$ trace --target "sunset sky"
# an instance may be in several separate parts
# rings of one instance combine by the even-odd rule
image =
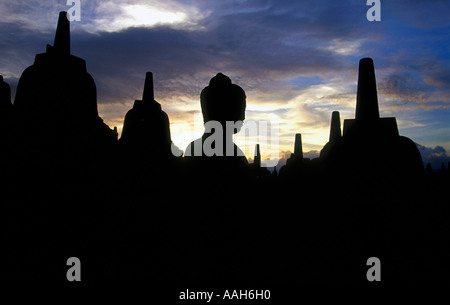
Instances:
[[[358,62],[362,57],[372,57],[375,64],[381,116],[396,116],[400,133],[418,143],[425,160],[432,157],[446,158],[450,147],[450,1],[381,1],[381,22],[369,22],[365,15],[369,7],[365,0],[343,1],[232,0],[228,1],[174,0],[81,1],[81,20],[71,23],[71,53],[86,60],[88,71],[96,81],[99,114],[112,129],[115,125],[121,131],[124,116],[136,99],[141,99],[145,72],[154,72],[155,98],[170,117],[172,140],[181,150],[202,133],[199,96],[211,77],[222,71],[245,90],[247,97],[246,120],[270,121],[279,125],[278,157],[264,138],[250,140],[247,144],[240,138],[237,142],[249,157],[253,155],[255,142],[261,143],[261,152],[265,158],[272,151],[272,157],[281,158],[293,150],[295,133],[302,133],[305,156],[315,157],[328,140],[331,111],[340,110],[341,119],[354,118]],[[46,1],[0,0],[0,73],[11,86],[13,97],[21,72],[33,63],[35,54],[45,52],[46,44],[52,44],[59,11],[69,10],[65,0]]]

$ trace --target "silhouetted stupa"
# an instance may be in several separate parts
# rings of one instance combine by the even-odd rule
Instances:
[[[336,159],[338,159],[342,151],[342,137],[340,123],[340,113],[337,111],[333,111],[332,115],[330,128],[329,141],[323,148],[320,153],[320,157],[322,161],[329,162],[340,162]]]
[[[254,167],[259,168],[261,167],[261,162],[260,145],[258,144],[255,145],[255,149],[254,164],[253,162],[254,166]]]
[[[86,62],[82,59],[70,54],[70,23],[67,18],[67,12],[60,12],[53,46],[47,45],[47,53],[37,54],[33,65],[25,69],[19,81],[14,106],[20,114],[34,117],[39,116],[47,117],[65,116],[64,121],[72,123],[82,122],[81,126],[93,121],[99,121],[96,97],[96,86],[92,77],[87,73]]]
[[[13,120],[12,111],[13,107],[11,101],[11,92],[10,87],[7,83],[3,81],[3,77],[4,76],[0,75],[0,128],[2,131],[2,136],[0,154],[0,172],[3,177],[9,176],[7,172],[11,165],[11,156],[14,152],[14,148],[13,143],[14,136],[12,132],[12,124]]]
[[[355,119],[344,119],[344,131],[341,143],[338,114],[333,113],[330,134],[330,141],[326,144],[321,153],[321,158],[325,161],[337,163],[338,156],[342,156],[345,160],[341,170],[350,170],[354,178],[365,177],[372,179],[377,179],[382,176],[387,176],[396,178],[400,175],[410,177],[423,173],[423,165],[419,151],[415,143],[408,138],[399,135],[396,119],[394,117],[380,118],[379,112],[374,65],[371,58],[364,58],[360,60],[358,80],[357,99]],[[327,164],[327,166],[334,166],[337,164]]]
[[[5,81],[4,83],[3,77],[4,76],[0,75],[0,116],[3,117],[4,115],[8,115],[11,111],[12,109],[11,96],[11,92],[10,87]]]
[[[52,162],[64,160],[64,164],[68,164],[72,161],[84,162],[88,159],[92,160],[98,149],[105,145],[112,145],[117,139],[117,134],[106,125],[98,114],[97,105],[96,86],[93,79],[86,69],[86,61],[70,54],[70,26],[66,12],[60,12],[53,46],[47,45],[47,52],[36,55],[34,64],[24,70],[19,80],[14,105],[17,122],[16,129],[23,139],[26,150],[38,163],[47,160],[43,162]]]
[[[142,100],[135,100],[133,108],[128,111],[125,117],[120,143],[130,147],[142,149],[141,151],[148,156],[166,156],[171,157],[171,140],[169,119],[166,113],[161,109],[161,105],[154,99],[153,76],[152,72],[147,72],[146,75]]]
[[[302,138],[300,133],[295,134],[294,153],[293,152],[288,160],[287,158],[287,162],[286,165],[289,166],[293,166],[294,164],[298,164],[297,165],[304,160],[303,155],[302,142]]]
[[[332,116],[330,131],[329,140],[330,142],[334,142],[340,139],[341,139],[342,134],[341,136],[340,117],[340,115],[338,111],[333,111]]]
[[[364,58],[360,60],[358,79],[357,99],[355,119],[348,119],[344,120],[344,137],[382,138],[399,136],[396,120],[394,117],[380,118],[379,112],[375,73],[373,61],[371,58]]]

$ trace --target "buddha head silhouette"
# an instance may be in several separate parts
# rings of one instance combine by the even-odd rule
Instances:
[[[202,113],[203,113],[203,118],[205,123],[212,120],[220,122],[224,127],[227,121],[231,121],[235,123],[235,128],[234,133],[238,132],[242,126],[242,123],[245,118],[246,98],[245,92],[240,86],[233,84],[230,78],[222,73],[219,73],[211,79],[208,86],[203,89],[200,96]]]

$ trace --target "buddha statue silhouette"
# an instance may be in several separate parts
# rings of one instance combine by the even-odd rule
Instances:
[[[252,171],[244,154],[233,142],[233,135],[239,132],[245,119],[246,97],[244,90],[239,86],[231,82],[230,78],[219,72],[201,92],[200,99],[204,122],[204,132],[202,136],[188,145],[183,160],[184,165],[183,178],[184,183],[179,184],[185,189],[178,191],[182,194],[188,194],[185,205],[177,206],[184,209],[179,215],[189,215],[176,223],[183,222],[183,240],[196,240],[192,250],[200,260],[203,266],[212,266],[206,261],[221,260],[223,255],[235,251],[235,247],[229,246],[242,231],[238,225],[245,217],[241,215],[248,215],[248,206],[241,203],[250,202],[248,188],[254,178]],[[212,269],[208,267],[195,271],[202,273],[204,277],[210,276]],[[229,273],[231,269],[222,269],[220,274]],[[205,257],[202,253],[210,253]]]
[[[190,143],[186,149],[185,153],[185,157],[190,164],[195,164],[196,171],[202,169],[210,171],[214,171],[215,175],[219,174],[225,177],[237,171],[243,171],[247,170],[248,162],[243,152],[237,145],[233,143],[233,135],[239,132],[243,124],[245,118],[246,98],[244,90],[239,86],[232,83],[231,79],[222,73],[219,73],[211,79],[208,86],[202,90],[200,97],[202,112],[205,126],[205,130],[202,137]]]

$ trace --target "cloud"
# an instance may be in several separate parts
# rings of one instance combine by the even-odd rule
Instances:
[[[115,1],[96,1],[82,4],[82,23],[72,22],[72,49],[74,54],[87,60],[89,70],[97,81],[100,103],[112,103],[129,98],[139,91],[140,77],[148,70],[155,71],[155,79],[163,80],[157,84],[162,98],[185,96],[196,99],[201,89],[216,72],[223,71],[244,87],[273,90],[274,85],[300,76],[317,75],[327,75],[344,70],[350,66],[350,61],[345,63],[339,59],[347,43],[352,44],[351,38],[353,31],[339,31],[332,35],[336,27],[350,27],[356,30],[357,26],[346,10],[324,3],[308,5],[304,2],[293,4],[287,1],[237,2],[230,4],[216,4],[199,1],[189,5],[180,1],[129,1],[125,4]],[[4,32],[21,32],[19,37],[24,37],[23,24],[17,23],[18,17],[23,18],[20,8],[27,5],[33,8],[30,18],[38,22],[33,26],[38,33],[40,29],[39,9],[53,12],[51,22],[45,22],[46,36],[34,34],[34,39],[19,44],[15,41],[6,46],[23,55],[32,53],[29,46],[33,44],[33,51],[44,50],[46,43],[51,43],[58,10],[65,9],[64,5],[44,6],[35,1],[29,2],[20,1],[14,6],[8,6],[12,14],[11,22]],[[182,11],[187,15],[202,15],[195,20],[199,27],[196,32],[188,28],[174,27],[157,21],[150,27],[137,22],[118,28],[114,25],[127,19],[131,8],[143,6],[148,10],[156,8],[162,12]],[[87,27],[97,24],[95,34]],[[332,15],[340,13],[345,15],[339,18]],[[275,90],[286,94],[290,90]],[[16,78],[18,68],[13,68]],[[327,50],[327,46],[335,50],[340,52]],[[37,38],[43,38],[38,45]],[[330,26],[338,20],[338,25]],[[335,38],[329,42],[330,35]],[[280,88],[289,89],[286,85]],[[281,95],[279,101],[285,97]]]
[[[76,31],[80,30],[92,33],[121,31],[133,27],[149,27],[163,25],[168,25],[175,28],[179,28],[202,29],[198,25],[199,21],[208,15],[208,11],[203,11],[191,4],[175,0],[134,0],[130,1],[110,0],[93,0],[89,1],[80,1],[80,21],[72,24],[72,28]],[[17,24],[24,28],[45,32],[52,29],[58,17],[59,11],[66,11],[73,7],[73,4],[67,6],[65,0],[57,1],[17,0],[13,2],[0,1],[0,14],[2,22],[8,23]]]
[[[319,157],[320,155],[320,151],[316,150],[314,150],[306,152],[302,155],[304,155],[304,158],[314,159]]]
[[[445,109],[450,105],[449,66],[448,55],[444,47],[448,39],[445,35],[445,23],[437,24],[429,17],[420,25],[412,21],[419,15],[414,8],[421,8],[434,14],[438,20],[445,20],[444,15],[441,3],[433,1],[429,6],[418,2],[409,3],[402,1],[383,5],[383,22],[375,23],[366,22],[366,2],[355,1],[333,2],[323,0],[315,1],[262,0],[236,1],[134,0],[126,1],[111,0],[107,1],[82,1],[81,22],[72,22],[72,53],[86,60],[88,69],[97,84],[99,109],[108,124],[117,126],[135,99],[141,99],[145,72],[154,71],[155,95],[178,132],[191,126],[189,113],[200,113],[199,94],[217,72],[222,72],[230,76],[234,83],[241,85],[247,93],[248,119],[280,120],[281,136],[302,133],[306,150],[318,150],[327,140],[331,111],[340,110],[342,119],[353,117],[356,97],[357,63],[361,57],[370,56],[374,58],[379,82],[380,110],[398,114],[403,122],[412,121],[410,115],[419,116],[418,110]],[[56,3],[20,0],[12,2],[0,1],[0,72],[14,89],[22,70],[32,64],[34,55],[45,51],[45,44],[52,44],[58,12],[68,8],[63,1]],[[280,147],[285,150],[289,148],[293,140],[282,137]]]
[[[413,1],[409,0],[398,0],[396,1],[391,1],[383,3],[383,13],[386,17],[385,20],[392,20],[399,21],[403,24],[413,27],[416,29],[429,29],[445,27],[449,23],[446,14],[440,13],[448,10],[449,6],[448,2],[440,0],[431,0],[425,1],[417,0]]]
[[[181,1],[171,0],[156,0],[146,1],[138,0],[125,2],[117,0],[110,0],[108,1],[96,1],[96,6],[91,6],[91,10],[86,10],[87,14],[85,18],[89,20],[86,24],[83,24],[82,29],[94,33],[106,31],[107,32],[116,32],[128,29],[134,27],[151,27],[165,25],[173,28],[182,29],[199,30],[203,28],[198,23],[209,14],[207,11],[202,11],[193,5],[190,5]]]
[[[441,169],[441,164],[444,163],[446,167],[449,161],[450,163],[450,158],[447,154],[447,151],[441,146],[435,146],[434,148],[430,147],[427,147],[416,143],[417,146],[421,154],[424,166],[426,166],[429,162],[431,165],[433,170],[436,171]]]
[[[70,7],[65,5],[67,1],[44,1],[46,2],[35,0],[19,0],[15,1],[0,1],[0,14],[2,23],[9,24],[15,24],[23,28],[34,31],[45,32],[52,28],[56,23],[58,17],[59,11],[67,10]]]
[[[419,74],[415,73],[414,74],[407,71],[396,71],[391,74],[384,76],[378,83],[378,88],[381,94],[392,100],[402,101],[404,103],[425,103],[430,101],[432,88],[425,83]]]
[[[359,53],[359,50],[361,46],[362,42],[361,40],[348,41],[344,41],[340,39],[333,39],[332,41],[332,45],[328,47],[328,50],[337,53],[341,55],[351,55]]]

